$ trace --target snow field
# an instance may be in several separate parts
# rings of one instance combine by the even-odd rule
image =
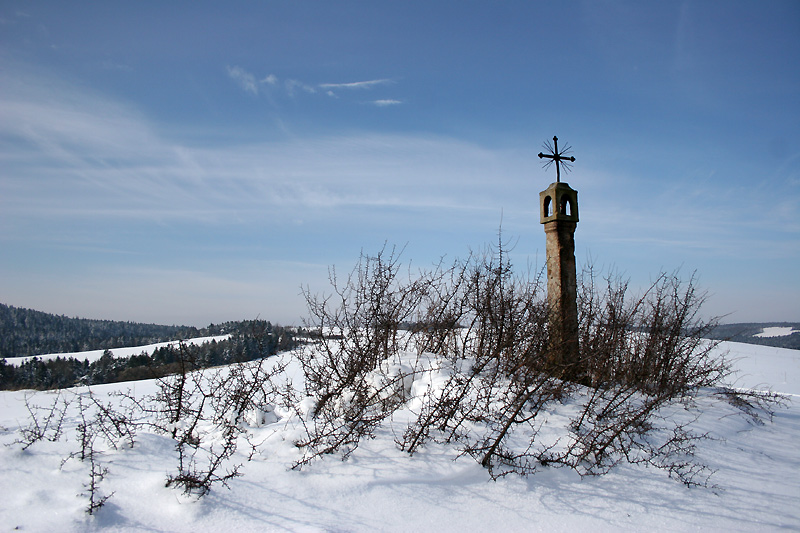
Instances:
[[[774,337],[787,336],[792,334],[797,331],[790,327],[768,327],[764,328],[762,332],[754,335],[756,337]]]
[[[103,449],[98,461],[110,470],[99,486],[103,495],[114,494],[94,517],[86,514],[88,466],[76,458],[63,460],[78,448],[74,429],[80,419],[73,401],[65,421],[65,438],[55,442],[40,441],[22,452],[17,429],[29,425],[26,402],[44,407],[52,405],[56,392],[0,392],[0,457],[1,525],[26,531],[570,531],[658,530],[763,531],[800,528],[800,405],[793,395],[772,421],[761,425],[706,391],[692,410],[679,405],[670,406],[670,417],[698,417],[696,429],[713,437],[699,442],[697,458],[716,471],[711,480],[715,487],[688,489],[659,470],[623,464],[605,476],[581,478],[568,469],[546,468],[527,478],[508,476],[492,482],[486,470],[453,446],[429,444],[411,457],[394,444],[424,391],[442,386],[449,370],[442,368],[403,380],[402,389],[393,393],[411,395],[410,401],[371,440],[365,439],[346,462],[333,455],[296,470],[288,468],[303,456],[294,443],[302,434],[301,422],[277,404],[244,416],[251,442],[260,443],[254,459],[247,463],[246,446],[241,446],[234,461],[243,463],[243,476],[230,481],[230,491],[218,485],[200,501],[164,486],[167,474],[176,471],[174,441],[167,436],[140,431],[133,448]],[[721,344],[740,371],[731,383],[742,388],[767,388],[800,396],[800,362],[796,351],[731,343]],[[92,393],[103,400],[116,401],[108,394],[129,388],[137,398],[157,392],[155,381],[92,386]],[[541,430],[542,439],[557,433],[572,407],[568,404],[552,410]],[[400,362],[390,370],[408,376],[413,364]],[[286,373],[293,380],[299,380],[299,368],[291,361]],[[88,393],[85,387],[62,392],[64,398]]]

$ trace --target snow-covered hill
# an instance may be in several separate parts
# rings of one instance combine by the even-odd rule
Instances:
[[[188,345],[201,345],[208,342],[216,341],[218,342],[229,338],[231,335],[218,335],[192,338],[181,341],[170,341],[132,347],[117,348],[109,350],[113,357],[130,357],[136,355],[145,354],[150,355],[159,348],[171,346],[176,346],[182,342]],[[62,353],[52,353],[33,356],[16,357],[6,359],[7,363],[14,365],[19,365],[31,359],[36,358],[43,360],[52,360],[58,358],[66,359],[73,358],[79,361],[87,360],[91,362],[99,360],[105,351],[101,349],[78,352]]]
[[[0,392],[0,518],[5,528],[29,531],[512,531],[683,531],[688,530],[741,531],[800,530],[800,351],[723,342],[719,349],[726,350],[740,372],[730,382],[739,388],[771,389],[787,394],[787,407],[778,409],[773,421],[760,425],[711,394],[699,399],[697,428],[714,437],[700,442],[696,457],[716,471],[710,488],[687,488],[659,470],[623,464],[606,476],[581,478],[568,469],[547,468],[527,478],[509,476],[493,482],[485,469],[450,446],[430,445],[411,457],[396,448],[397,427],[390,423],[379,430],[376,438],[362,443],[346,462],[333,455],[297,471],[288,468],[300,455],[293,443],[297,428],[279,412],[250,423],[251,442],[260,443],[257,454],[248,462],[244,451],[237,452],[244,476],[230,481],[230,491],[218,485],[200,501],[164,486],[167,474],[175,469],[174,441],[166,436],[141,431],[134,446],[104,451],[98,461],[109,470],[99,486],[99,495],[112,495],[95,516],[86,515],[89,474],[87,463],[74,458],[64,460],[78,448],[73,428],[81,421],[74,402],[64,424],[65,439],[38,442],[23,451],[17,429],[29,425],[27,405],[51,406],[58,393]],[[152,380],[92,387],[99,400],[117,401],[112,393],[130,388],[137,398],[157,391]],[[87,392],[85,388],[59,393],[66,396]],[[677,406],[673,416],[685,416]]]

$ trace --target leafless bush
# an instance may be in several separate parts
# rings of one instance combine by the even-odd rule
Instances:
[[[610,383],[633,387],[644,393],[677,397],[700,387],[715,385],[730,372],[729,366],[724,359],[713,356],[712,352],[719,342],[706,339],[706,335],[717,323],[716,319],[705,321],[699,318],[699,311],[706,298],[706,294],[698,291],[694,274],[685,282],[676,274],[661,273],[642,295],[630,297],[627,282],[612,274],[605,278],[605,291],[597,289],[596,276],[590,267],[583,272],[580,289],[579,308],[583,361],[590,370],[591,385]]]
[[[75,431],[79,447],[63,459],[62,465],[74,458],[89,464],[89,480],[86,486],[88,500],[87,513],[91,515],[98,511],[113,494],[102,495],[100,485],[108,471],[100,462],[99,457],[102,452],[97,450],[97,439],[102,440],[102,446],[116,448],[123,438],[132,446],[135,438],[135,424],[129,417],[129,413],[122,413],[98,400],[89,389],[85,392],[59,391],[48,407],[37,406],[29,395],[25,397],[25,404],[29,414],[30,425],[19,429],[22,439],[16,441],[24,450],[41,441],[56,442],[68,437],[64,434],[69,427],[68,420],[76,413],[78,420]]]
[[[273,366],[262,360],[232,364],[225,368],[209,369],[200,368],[191,349],[181,343],[178,360],[180,372],[158,380],[159,392],[150,400],[140,404],[141,408],[151,415],[149,426],[157,432],[169,435],[175,441],[178,463],[176,473],[168,475],[166,486],[175,486],[183,489],[184,493],[203,497],[217,483],[227,487],[230,480],[241,475],[242,463],[232,462],[241,437],[247,437],[242,418],[246,412],[256,410],[263,411],[273,402],[275,392],[270,378],[284,369],[280,366]]]
[[[241,475],[241,464],[233,460],[241,439],[251,446],[248,458],[257,450],[248,438],[244,415],[255,412],[268,412],[277,399],[271,378],[284,370],[283,366],[264,359],[234,364],[224,368],[200,369],[193,349],[181,343],[175,374],[157,380],[158,392],[150,397],[136,397],[131,391],[116,393],[112,402],[102,402],[90,389],[85,392],[59,391],[50,407],[39,407],[27,396],[26,403],[31,423],[20,431],[23,450],[42,440],[57,441],[64,437],[68,420],[71,416],[78,448],[63,459],[62,464],[75,458],[89,464],[89,480],[85,487],[89,502],[87,512],[94,515],[113,494],[103,495],[99,487],[109,470],[100,461],[105,450],[134,445],[137,431],[148,430],[174,439],[178,465],[175,473],[168,475],[166,485],[180,487],[188,494],[203,496],[216,484],[227,486],[228,481]]]
[[[752,423],[756,425],[764,425],[764,420],[772,421],[776,408],[785,407],[788,401],[786,396],[770,391],[761,391],[741,389],[734,389],[730,387],[721,387],[717,389],[716,394],[741,412]]]
[[[445,283],[439,283],[427,302],[426,315],[447,318],[447,322],[460,324],[460,328],[447,331],[435,329],[420,332],[420,346],[437,348],[439,355],[454,369],[441,389],[425,395],[418,416],[407,428],[397,445],[413,454],[434,433],[438,441],[462,443],[466,452],[488,467],[505,452],[502,443],[512,427],[521,424],[535,424],[536,414],[547,402],[561,395],[567,383],[553,378],[547,356],[547,308],[542,292],[541,275],[535,277],[515,275],[503,240],[480,255],[474,255],[450,271]],[[466,428],[479,421],[487,429],[482,435],[474,435]]]
[[[604,473],[620,462],[647,463],[666,470],[688,485],[699,484],[705,469],[692,461],[695,443],[706,436],[691,433],[690,426],[666,418],[659,413],[664,407],[678,400],[689,402],[702,387],[716,386],[729,371],[727,361],[711,353],[717,344],[702,337],[716,323],[699,320],[698,313],[706,295],[697,291],[694,277],[683,283],[676,274],[661,273],[642,295],[629,297],[628,283],[615,276],[605,278],[605,290],[598,290],[595,273],[589,268],[583,274],[579,290],[580,344],[584,385],[576,399],[580,406],[578,414],[571,420],[566,447],[543,449],[539,458],[540,463],[568,465],[584,475]]]
[[[349,388],[354,386],[383,362],[395,355],[400,349],[399,329],[401,324],[409,320],[425,292],[423,280],[412,280],[405,284],[399,278],[399,252],[395,249],[388,251],[384,249],[375,256],[362,255],[356,268],[341,282],[332,268],[329,277],[334,293],[320,298],[306,290],[304,294],[310,312],[309,325],[318,329],[315,353],[299,350],[299,356],[306,378],[306,388],[314,393],[317,400],[314,410],[321,413],[331,399],[340,396]]]
[[[404,398],[405,371],[397,366],[397,353],[407,348],[399,329],[402,324],[413,321],[420,302],[427,292],[427,280],[423,277],[405,280],[400,277],[399,251],[385,249],[374,256],[362,255],[358,265],[343,282],[339,281],[335,270],[331,270],[329,278],[333,288],[333,295],[318,297],[305,290],[305,296],[311,316],[309,322],[318,332],[312,350],[302,347],[296,352],[305,376],[305,397],[314,399],[313,405],[293,406],[301,414],[307,430],[307,437],[296,443],[308,452],[296,467],[317,456],[343,450],[345,457],[355,449],[362,438],[370,435]]]
[[[88,462],[89,468],[89,481],[84,485],[89,502],[85,511],[91,516],[101,509],[113,493],[104,495],[101,491],[100,484],[108,473],[108,468],[101,464],[99,458],[101,454],[95,446],[98,436],[111,447],[116,448],[118,438],[124,435],[129,438],[132,446],[135,432],[131,427],[120,431],[123,427],[129,425],[129,421],[113,413],[112,409],[98,401],[89,390],[86,395],[78,394],[78,413],[80,420],[77,427],[77,436],[80,443],[80,449],[63,460],[62,465],[71,458],[77,455],[82,462]],[[92,406],[101,408],[92,415]]]
[[[462,442],[466,452],[476,456],[487,467],[503,452],[503,440],[514,425],[535,423],[530,411],[532,404],[540,407],[560,396],[569,384],[554,377],[546,349],[548,344],[547,310],[542,291],[541,276],[517,276],[513,271],[505,244],[500,239],[497,247],[444,268],[443,264],[402,281],[396,251],[363,258],[341,288],[333,274],[334,297],[318,298],[306,293],[313,324],[321,326],[317,345],[300,353],[306,380],[305,395],[314,399],[304,418],[308,437],[296,443],[307,452],[300,465],[326,453],[340,452],[346,458],[364,437],[369,437],[402,403],[409,379],[417,379],[447,367],[448,377],[422,397],[414,418],[397,442],[401,448],[413,453],[432,437],[439,442]],[[397,371],[402,350],[414,348],[419,355],[427,353],[434,359],[426,369],[417,361],[413,368]],[[468,429],[477,422],[491,429],[479,438]],[[400,336],[398,329],[405,322],[411,330]]]
[[[100,484],[109,470],[101,464],[100,458],[102,451],[98,450],[98,438],[101,442],[100,447],[116,448],[125,440],[132,447],[135,439],[136,425],[131,412],[126,412],[102,403],[89,388],[86,392],[58,391],[51,404],[46,407],[36,406],[30,397],[26,395],[25,402],[30,422],[29,426],[20,429],[21,440],[16,441],[25,449],[40,441],[56,442],[68,437],[64,434],[68,428],[68,419],[72,416],[77,416],[78,421],[74,431],[79,448],[62,459],[62,466],[74,457],[89,465],[89,480],[85,485],[85,494],[89,501],[86,511],[91,515],[97,512],[114,493],[102,495]]]
[[[78,408],[81,419],[77,427],[78,437],[82,444],[81,449],[81,460],[84,460],[86,447],[83,443],[98,437],[111,449],[116,449],[126,446],[132,448],[135,443],[137,431],[142,427],[143,422],[135,404],[127,401],[125,393],[113,394],[120,400],[113,402],[104,402],[93,393],[91,389],[87,389],[87,393],[77,393]]]
[[[90,467],[90,477],[89,481],[85,486],[88,492],[89,503],[85,511],[90,515],[95,514],[99,509],[103,507],[107,500],[113,496],[114,492],[105,495],[101,493],[99,485],[108,473],[108,468],[99,464],[96,460],[94,451],[92,450],[87,457]]]
[[[301,465],[325,453],[341,452],[346,458],[364,437],[371,437],[401,403],[386,404],[387,392],[398,389],[401,379],[386,370],[401,361],[402,350],[416,349],[417,361],[403,376],[428,384],[427,390],[413,401],[413,417],[396,440],[399,447],[412,454],[429,441],[456,443],[496,476],[512,473],[531,474],[544,465],[568,466],[585,475],[603,474],[622,461],[657,466],[689,485],[704,484],[708,471],[694,460],[695,445],[708,436],[692,432],[691,422],[679,422],[664,414],[664,408],[681,403],[689,407],[701,388],[717,387],[730,370],[727,362],[713,352],[716,343],[703,338],[716,322],[698,318],[705,294],[697,290],[694,275],[686,283],[675,274],[661,273],[644,293],[631,297],[627,282],[611,274],[600,283],[590,266],[583,274],[579,287],[579,358],[567,369],[551,351],[547,303],[539,276],[515,274],[505,244],[502,239],[485,253],[402,280],[396,251],[363,258],[341,287],[332,272],[333,296],[318,298],[306,292],[312,323],[321,327],[318,343],[300,354],[306,381],[305,396],[313,399],[312,406],[303,412],[308,438],[297,443],[307,451]],[[539,439],[540,429],[552,412],[568,404],[571,418],[561,435]],[[398,324],[410,323],[410,332],[401,337]],[[303,400],[295,395],[294,406]]]
[[[30,424],[26,427],[20,429],[21,439],[15,442],[22,444],[23,451],[35,443],[44,440],[56,442],[63,436],[65,418],[72,399],[58,390],[52,403],[47,407],[36,406],[29,395],[25,395],[25,406],[29,416]]]

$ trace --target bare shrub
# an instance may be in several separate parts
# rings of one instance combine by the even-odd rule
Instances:
[[[306,378],[306,388],[314,393],[317,400],[314,410],[322,413],[330,400],[361,381],[366,374],[378,368],[379,364],[395,355],[402,348],[399,344],[399,326],[411,317],[424,293],[424,281],[418,280],[403,284],[399,277],[399,253],[395,248],[389,251],[385,249],[374,256],[362,255],[358,264],[342,283],[334,270],[330,271],[329,277],[334,294],[318,297],[305,290],[304,295],[310,312],[309,325],[318,329],[314,355],[302,349],[299,356]]]
[[[87,512],[94,515],[113,494],[103,495],[99,487],[109,470],[100,462],[104,451],[124,446],[133,447],[139,430],[148,430],[173,438],[177,455],[177,470],[167,477],[166,485],[178,487],[188,494],[203,496],[216,484],[227,486],[228,481],[241,475],[242,464],[233,460],[242,439],[251,447],[247,458],[251,458],[257,447],[250,442],[244,417],[249,412],[268,412],[277,398],[271,378],[284,371],[284,366],[264,359],[234,364],[223,368],[201,369],[196,352],[181,342],[175,368],[177,373],[157,379],[158,392],[151,397],[138,398],[131,391],[115,393],[113,401],[103,402],[89,389],[85,392],[59,391],[50,407],[40,407],[25,397],[31,425],[20,429],[21,440],[17,441],[25,449],[42,440],[57,441],[64,437],[70,408],[77,415],[72,424],[78,448],[63,459],[62,464],[76,458],[89,465],[89,480],[85,487],[89,501]]]
[[[71,459],[76,458],[89,465],[89,480],[85,485],[87,498],[90,500],[86,510],[90,515],[98,511],[113,494],[102,495],[100,484],[109,470],[99,462],[102,451],[98,450],[98,438],[101,442],[100,447],[117,448],[122,439],[127,440],[132,447],[135,437],[135,422],[129,417],[130,413],[123,413],[99,401],[89,388],[85,393],[59,390],[49,406],[44,407],[34,404],[31,396],[25,396],[25,404],[29,414],[30,425],[20,428],[21,439],[16,441],[24,450],[36,443],[42,441],[56,442],[69,437],[65,434],[71,425],[70,419],[76,412],[78,421],[74,431],[79,448],[64,458],[61,466]]]
[[[788,402],[788,398],[778,393],[770,391],[761,391],[741,389],[734,389],[730,387],[720,387],[716,389],[716,395],[724,400],[730,405],[736,408],[752,423],[756,425],[764,425],[764,420],[772,421],[777,408],[786,406]]]
[[[628,283],[613,275],[606,277],[604,291],[598,290],[596,276],[590,267],[583,274],[579,290],[580,345],[584,387],[576,398],[581,408],[570,424],[568,445],[555,452],[552,447],[541,452],[540,462],[568,465],[584,475],[604,473],[620,462],[645,463],[667,470],[688,485],[693,485],[705,469],[691,462],[696,441],[706,436],[693,434],[688,425],[664,418],[659,411],[677,400],[688,402],[703,387],[716,386],[729,371],[727,361],[712,354],[717,343],[703,338],[716,322],[699,320],[698,313],[706,295],[696,290],[694,275],[685,283],[675,274],[660,274],[643,294],[633,297],[628,296]]]
[[[20,429],[21,439],[15,442],[22,444],[23,451],[35,443],[44,440],[54,442],[59,441],[63,434],[65,417],[72,400],[59,390],[51,404],[47,407],[43,407],[33,404],[29,395],[25,395],[25,406],[29,416],[30,424],[26,427]]]
[[[375,256],[362,255],[358,264],[343,282],[339,280],[334,269],[329,276],[334,294],[320,297],[304,291],[310,314],[309,326],[316,328],[313,349],[301,348],[296,352],[305,376],[305,397],[313,399],[313,405],[301,406],[294,403],[293,408],[300,413],[306,428],[307,437],[296,444],[307,451],[306,455],[296,467],[320,455],[344,450],[344,458],[355,449],[362,438],[370,435],[404,398],[404,372],[395,365],[398,353],[406,348],[399,326],[414,320],[420,302],[427,292],[426,277],[401,279],[398,249],[384,249]]]
[[[306,293],[313,324],[321,326],[316,346],[299,353],[306,379],[305,395],[314,401],[303,417],[308,437],[296,443],[307,452],[298,466],[324,454],[340,452],[345,459],[364,437],[370,437],[406,398],[395,393],[407,386],[406,379],[425,379],[424,375],[447,368],[448,378],[422,396],[415,417],[397,440],[399,447],[413,454],[432,437],[438,442],[459,442],[484,465],[489,466],[504,452],[503,441],[513,426],[536,423],[530,409],[560,397],[569,384],[555,377],[546,349],[548,343],[547,312],[540,276],[519,276],[514,273],[505,244],[500,238],[497,246],[446,267],[442,265],[400,281],[396,251],[363,258],[341,287],[333,273],[334,297],[318,297]],[[421,366],[419,358],[413,368],[392,374],[389,370],[400,362],[401,351],[413,348],[432,357],[428,367]],[[469,429],[478,422],[491,429],[485,434],[476,437]],[[401,336],[397,327],[405,322],[411,330]]]
[[[493,477],[514,473],[529,474],[546,465],[567,466],[584,475],[601,475],[621,462],[644,463],[664,470],[688,485],[705,484],[709,471],[694,460],[695,445],[708,435],[693,433],[691,421],[677,421],[664,414],[666,406],[683,404],[688,410],[702,389],[717,387],[730,370],[727,362],[713,351],[717,343],[703,338],[717,321],[700,319],[699,310],[706,296],[697,289],[694,275],[685,283],[676,274],[661,273],[644,293],[631,297],[627,282],[611,274],[599,282],[591,266],[583,273],[579,287],[579,358],[567,368],[551,351],[547,303],[540,275],[516,275],[501,237],[496,246],[479,255],[402,280],[396,251],[363,258],[341,286],[332,272],[333,296],[319,298],[305,292],[313,324],[320,327],[316,345],[299,354],[306,380],[305,397],[314,399],[305,411],[297,405],[304,399],[295,393],[290,402],[302,414],[308,437],[296,443],[307,452],[300,464],[326,453],[340,452],[346,458],[364,437],[371,437],[401,404],[384,402],[388,391],[399,387],[387,370],[391,364],[399,364],[403,350],[415,349],[418,359],[405,375],[428,387],[410,406],[413,417],[396,441],[400,448],[413,454],[428,441],[455,443],[489,470]],[[548,440],[539,438],[540,429],[552,412],[565,405],[571,414],[562,434]],[[401,336],[397,327],[406,320],[410,331]]]
[[[488,467],[505,452],[502,442],[512,427],[521,424],[534,424],[536,415],[532,413],[560,394],[566,383],[551,376],[547,354],[547,308],[542,292],[541,274],[532,278],[515,274],[503,241],[499,240],[498,245],[470,258],[452,270],[445,279],[450,283],[440,283],[428,302],[427,316],[447,317],[447,322],[459,324],[459,328],[446,332],[439,328],[419,332],[421,346],[435,346],[454,371],[440,389],[425,395],[418,416],[407,428],[398,445],[412,454],[434,433],[437,441],[462,443],[466,452]],[[482,435],[473,435],[467,428],[473,423],[484,423],[486,430]]]
[[[127,420],[123,421],[112,410],[97,400],[89,390],[86,395],[78,394],[78,412],[80,419],[77,428],[77,436],[80,443],[80,449],[69,456],[62,463],[77,455],[82,462],[88,462],[89,468],[89,481],[84,485],[89,502],[86,511],[90,516],[99,511],[113,494],[102,494],[100,484],[108,473],[108,468],[102,465],[99,459],[101,452],[97,450],[96,443],[98,436],[111,447],[116,448],[118,438],[122,433],[130,439],[132,445],[135,431],[131,428],[127,428],[122,432],[117,430],[129,424]],[[101,408],[92,415],[91,411],[93,406]]]
[[[150,415],[148,424],[155,432],[169,435],[175,442],[178,463],[176,472],[168,475],[166,485],[182,488],[184,493],[202,497],[217,483],[227,487],[230,480],[241,475],[242,463],[232,462],[241,437],[247,437],[243,421],[244,413],[254,410],[262,411],[274,401],[275,392],[271,378],[283,370],[283,366],[270,364],[263,360],[236,363],[223,368],[201,369],[192,350],[181,342],[177,363],[182,371],[158,380],[159,392],[152,398],[140,403],[140,408]]]
[[[582,275],[579,302],[581,336],[580,340],[584,364],[589,368],[591,384],[614,383],[633,387],[644,393],[663,394],[670,398],[677,397],[697,388],[716,384],[731,371],[724,359],[711,355],[718,342],[706,339],[706,335],[717,325],[717,319],[705,321],[699,318],[699,311],[706,298],[706,294],[698,291],[694,274],[685,282],[675,274],[660,273],[648,289],[638,296],[630,297],[628,293],[628,282],[612,275],[605,277],[605,290],[601,292],[597,289],[595,273],[588,267]]]
[[[96,460],[94,451],[92,450],[87,457],[90,467],[89,481],[85,486],[88,492],[89,503],[85,511],[90,515],[94,514],[103,507],[107,500],[113,496],[114,492],[107,494],[102,494],[99,485],[105,478],[108,473],[108,468],[99,464]]]

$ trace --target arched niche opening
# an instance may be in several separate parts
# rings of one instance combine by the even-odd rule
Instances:
[[[567,194],[563,194],[560,200],[560,214],[568,216],[572,216],[574,209],[572,203],[572,198]]]
[[[546,196],[544,199],[543,206],[543,213],[545,217],[551,217],[553,214],[553,205],[552,200],[550,196]]]

